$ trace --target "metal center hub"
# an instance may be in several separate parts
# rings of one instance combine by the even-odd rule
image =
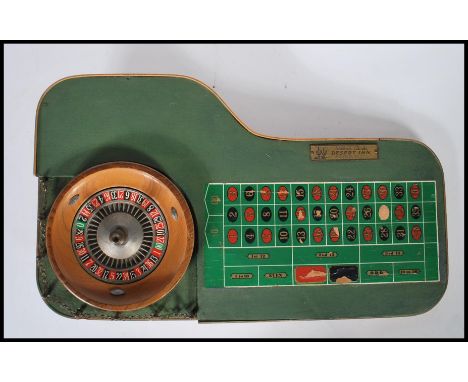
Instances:
[[[133,216],[127,213],[119,212],[115,212],[105,217],[98,226],[97,233],[97,242],[102,251],[108,256],[115,259],[126,259],[131,257],[137,253],[143,241],[144,236],[143,229],[139,221]]]
[[[125,228],[123,227],[118,227],[113,231],[112,231],[109,237],[112,242],[116,245],[123,245],[127,242],[128,234]]]

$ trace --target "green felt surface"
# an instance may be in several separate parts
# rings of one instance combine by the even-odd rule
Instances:
[[[53,309],[70,316],[80,316],[80,312],[90,312],[85,318],[99,318],[100,314],[114,318],[167,318],[172,316],[195,317],[203,321],[230,320],[266,320],[392,316],[416,314],[430,309],[443,295],[447,282],[447,256],[443,173],[438,160],[428,148],[418,142],[401,140],[379,140],[379,160],[311,161],[309,155],[310,141],[271,140],[253,135],[239,123],[212,92],[191,79],[166,77],[111,76],[73,78],[60,82],[49,90],[39,105],[36,138],[36,173],[45,184],[55,185],[39,190],[39,197],[48,201],[40,209],[39,230],[44,230],[50,204],[67,181],[91,166],[112,161],[131,161],[148,165],[165,174],[179,187],[188,199],[196,223],[197,237],[193,260],[183,280],[172,293],[150,310],[119,315],[100,311],[80,303],[62,287],[48,267],[43,238],[38,240],[38,275],[45,273],[47,277],[38,279],[42,295]],[[437,228],[440,282],[366,285],[355,284],[332,287],[287,286],[263,288],[205,288],[205,245],[204,236],[207,214],[204,201],[206,188],[209,183],[308,182],[357,182],[370,180],[403,181],[436,181]]]

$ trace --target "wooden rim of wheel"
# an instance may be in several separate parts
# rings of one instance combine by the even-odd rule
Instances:
[[[86,303],[105,310],[118,311],[128,311],[145,307],[161,299],[173,289],[183,276],[189,264],[194,249],[194,225],[190,208],[182,193],[166,176],[149,167],[131,162],[113,162],[90,168],[73,179],[60,193],[54,203],[49,214],[46,235],[47,252],[53,269],[60,280],[72,294]],[[159,251],[151,246],[147,253],[162,254],[159,262],[146,262],[144,258],[140,263],[141,267],[131,268],[140,273],[143,268],[147,273],[133,279],[119,282],[115,277],[130,274],[135,275],[133,271],[114,272],[110,266],[110,276],[115,275],[111,281],[108,270],[103,272],[96,258],[85,263],[77,252],[78,242],[83,239],[76,232],[76,222],[86,205],[93,209],[89,201],[93,199],[96,203],[96,211],[104,207],[104,201],[101,206],[96,199],[97,194],[102,202],[103,191],[108,190],[128,190],[127,197],[133,189],[136,195],[141,195],[137,201],[145,206],[145,199],[153,201],[165,224],[165,236],[160,238],[164,243],[164,251]],[[86,241],[80,248],[85,252],[92,253]],[[94,264],[92,269],[97,267],[96,275],[86,268],[90,263]],[[142,216],[146,211],[145,207],[138,206],[133,202],[142,212],[137,216]],[[154,221],[150,219],[152,232],[156,232]],[[122,192],[114,191],[114,195],[123,196]],[[108,199],[110,204],[116,205],[117,201]]]

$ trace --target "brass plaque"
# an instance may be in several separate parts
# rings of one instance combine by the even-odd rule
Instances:
[[[315,145],[313,143],[310,147],[310,152],[311,160],[371,160],[378,159],[378,144],[325,144]]]

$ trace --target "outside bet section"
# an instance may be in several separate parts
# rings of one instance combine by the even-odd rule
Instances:
[[[309,285],[328,285],[352,283],[426,282],[439,280],[436,199],[434,181],[370,182],[221,184],[208,184],[205,200],[208,216],[205,232],[205,287],[239,287]]]

